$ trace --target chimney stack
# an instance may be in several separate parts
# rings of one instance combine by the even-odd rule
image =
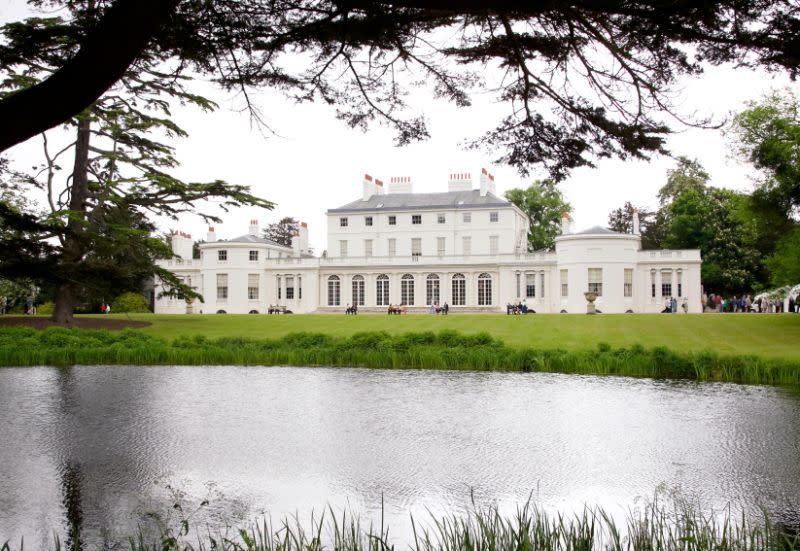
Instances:
[[[298,228],[298,232],[300,245],[300,249],[302,253],[309,253],[309,244],[308,225],[304,222],[300,222]]]
[[[391,187],[389,191],[391,193],[412,193],[412,182],[411,177],[405,176],[400,177],[390,177],[390,185]]]
[[[568,211],[562,214],[561,227],[561,234],[564,235],[571,233],[571,223]]]
[[[633,235],[640,235],[640,221],[637,207],[633,209],[632,217]]]
[[[301,239],[299,233],[300,232],[296,230],[292,231],[291,244],[292,249],[294,257],[301,257]]]
[[[480,179],[480,196],[485,196],[489,193],[496,195],[496,188],[494,180],[494,176],[488,172],[484,167],[483,167]]]
[[[384,184],[382,180],[377,179],[375,180],[376,188],[376,195],[381,196],[386,194]]]
[[[371,175],[365,174],[364,176],[362,190],[363,190],[363,194],[362,201],[368,201],[372,196],[376,194],[376,186]]]
[[[448,192],[469,191],[472,189],[472,178],[470,173],[452,173],[449,175],[448,186]]]
[[[210,243],[215,242],[216,242],[216,238],[215,229],[212,225],[208,227],[207,239],[206,241]]]
[[[257,219],[251,219],[250,221],[248,233],[252,236],[257,236],[259,232],[259,227]]]
[[[191,260],[193,255],[193,242],[190,235],[181,231],[175,231],[171,238],[172,252],[184,260]]]

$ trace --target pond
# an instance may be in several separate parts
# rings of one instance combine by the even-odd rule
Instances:
[[[70,524],[77,527],[83,541],[117,540],[134,531],[146,511],[167,511],[174,497],[166,486],[180,491],[189,511],[207,496],[211,501],[192,521],[243,524],[267,512],[274,520],[298,512],[302,518],[328,504],[360,513],[363,519],[378,519],[383,499],[385,517],[400,541],[408,536],[409,511],[420,517],[463,510],[473,499],[511,510],[531,497],[545,508],[570,512],[590,503],[623,512],[663,488],[697,500],[705,507],[721,507],[730,502],[756,512],[761,506],[786,522],[800,522],[800,395],[792,390],[768,387],[543,374],[269,367],[144,367],[88,366],[69,368],[0,368],[0,543],[25,537],[26,548],[51,547],[54,531],[66,542]]]

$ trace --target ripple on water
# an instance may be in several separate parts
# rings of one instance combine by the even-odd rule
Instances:
[[[89,539],[108,529],[135,529],[138,514],[146,508],[169,508],[166,480],[185,491],[187,501],[198,503],[207,494],[206,481],[217,484],[210,517],[246,518],[264,510],[274,517],[320,509],[326,502],[360,511],[374,519],[383,498],[389,520],[406,523],[408,513],[460,511],[471,499],[511,507],[532,495],[546,507],[577,509],[585,502],[624,507],[662,487],[675,488],[717,506],[733,501],[755,508],[759,504],[789,516],[800,492],[800,396],[771,387],[542,374],[304,368],[214,367],[97,367],[65,369],[35,368],[0,370],[0,441],[14,444],[0,447],[0,539],[33,532],[44,538],[55,529],[63,532],[69,507],[78,508]]]

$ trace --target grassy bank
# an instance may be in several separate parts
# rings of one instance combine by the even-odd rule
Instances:
[[[272,339],[253,339],[242,337],[225,337],[209,339],[202,335],[184,336],[169,339],[134,330],[115,332],[50,328],[43,331],[19,328],[0,330],[0,366],[100,364],[167,365],[276,365],[430,369],[450,369],[593,374],[766,384],[800,385],[800,361],[737,355],[722,355],[714,352],[680,353],[664,347],[646,348],[640,345],[618,348],[602,342],[592,349],[572,350],[510,346],[486,333],[466,334],[450,331],[391,334],[379,331],[356,333],[345,338],[318,333],[295,333]]]
[[[638,344],[647,348],[663,346],[678,352],[702,353],[710,351],[725,355],[756,355],[767,358],[800,359],[800,315],[781,314],[627,315],[542,315],[516,316],[494,315],[458,315],[442,316],[420,315],[398,316],[376,315],[298,315],[278,316],[256,315],[145,315],[131,315],[134,320],[150,321],[152,325],[142,330],[153,335],[177,336],[202,334],[210,338],[238,336],[252,338],[275,338],[302,331],[343,337],[366,331],[385,331],[391,334],[411,332],[451,330],[467,334],[486,332],[512,347],[525,347],[574,350],[592,350],[602,341],[614,347],[628,347]]]

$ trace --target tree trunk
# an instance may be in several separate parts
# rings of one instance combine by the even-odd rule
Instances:
[[[88,159],[91,128],[88,112],[79,118],[78,124],[69,208],[71,212],[64,237],[62,257],[60,269],[64,279],[58,290],[52,319],[56,324],[70,326],[75,322],[73,317],[76,299],[75,271],[86,252],[85,248],[83,223],[86,213],[86,203],[88,196]]]
[[[52,320],[56,324],[69,327],[73,327],[74,321],[75,293],[74,286],[70,283],[64,283],[59,288],[57,292]]]

